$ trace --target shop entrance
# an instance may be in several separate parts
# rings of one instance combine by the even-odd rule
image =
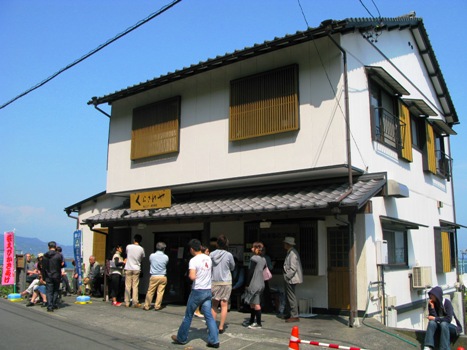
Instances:
[[[167,279],[168,281],[163,300],[164,303],[186,303],[191,287],[191,282],[188,277],[188,261],[192,258],[187,245],[192,238],[201,239],[201,231],[186,231],[184,232],[155,232],[154,249],[158,241],[164,242],[167,246],[165,252],[169,258],[169,262],[167,268]]]

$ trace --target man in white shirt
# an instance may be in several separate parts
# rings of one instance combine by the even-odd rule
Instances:
[[[141,264],[142,260],[145,256],[144,248],[140,244],[142,240],[142,236],[137,233],[134,237],[134,243],[127,245],[126,250],[127,257],[125,267],[125,294],[124,298],[125,306],[128,307],[130,306],[130,296],[132,293],[132,306],[138,308],[142,305],[139,302],[139,280],[141,269]]]
[[[193,281],[192,288],[187,304],[184,318],[179,328],[177,335],[172,335],[173,342],[177,344],[186,344],[188,339],[188,333],[190,328],[194,312],[199,305],[202,312],[205,316],[206,322],[208,329],[208,340],[207,347],[215,348],[219,348],[218,329],[211,312],[211,299],[212,295],[211,288],[211,274],[212,262],[209,256],[201,252],[201,243],[198,239],[193,239],[189,242],[190,252],[193,256],[189,263],[189,278]]]

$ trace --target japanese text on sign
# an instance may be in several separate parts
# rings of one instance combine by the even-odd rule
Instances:
[[[151,209],[166,208],[171,206],[171,190],[167,189],[168,190],[162,190],[147,192],[143,192],[131,194],[130,199],[131,202],[130,207],[131,210],[138,210]]]
[[[3,266],[2,281],[2,285],[13,285],[15,282],[15,273],[14,256],[15,252],[14,243],[14,232],[4,232],[4,253]]]

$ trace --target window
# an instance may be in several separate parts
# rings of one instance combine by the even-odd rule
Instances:
[[[455,252],[454,232],[451,231],[444,228],[435,228],[434,237],[435,249],[436,271],[438,273],[444,273],[451,272],[454,267],[455,267],[456,251]]]
[[[383,239],[387,241],[388,249],[388,265],[397,265],[408,266],[407,236],[407,231],[403,231],[395,230],[383,229]]]
[[[437,174],[442,176],[448,179],[450,178],[451,170],[451,158],[446,154],[445,150],[444,137],[439,134],[435,130],[435,154],[436,160]]]
[[[234,141],[290,131],[299,130],[298,81],[298,65],[292,65],[263,73],[232,81],[230,85],[230,124],[229,137],[230,141]]]
[[[425,142],[425,122],[422,118],[415,116],[411,113],[410,115],[411,129],[411,133],[412,145],[416,148],[420,150],[423,149],[423,146]]]
[[[131,159],[136,160],[171,153],[178,152],[179,146],[179,130],[180,108],[181,97],[177,96],[172,98],[134,109],[133,114],[131,151]]]
[[[444,137],[434,129],[432,125],[426,122],[426,142],[424,150],[424,170],[428,171],[434,174],[444,177],[449,180],[451,173],[451,159],[445,152]]]
[[[370,82],[370,102],[373,124],[373,134],[375,140],[397,150],[402,149],[401,126],[397,111],[397,100],[395,96],[390,94],[379,85],[371,80]]]

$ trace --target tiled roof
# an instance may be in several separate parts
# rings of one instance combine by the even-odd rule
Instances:
[[[211,197],[193,199],[177,202],[173,201],[171,208],[133,211],[127,208],[112,209],[86,219],[84,224],[105,224],[132,221],[152,221],[220,216],[229,216],[266,213],[329,209],[336,206],[343,208],[348,207],[359,209],[371,198],[379,192],[386,183],[386,177],[381,174],[363,175],[353,185],[352,193],[346,197],[339,203],[338,199],[348,190],[348,183],[343,181],[338,182],[280,189],[261,190]]]

